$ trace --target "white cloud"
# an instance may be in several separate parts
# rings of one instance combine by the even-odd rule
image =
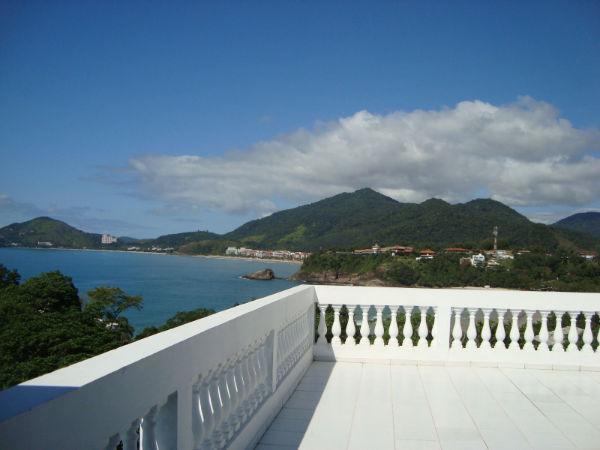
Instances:
[[[269,141],[260,142],[243,152],[231,152],[219,157],[149,155],[132,159],[131,164],[140,192],[171,205],[191,205],[228,212],[251,212],[262,215],[276,210],[281,203],[300,203],[368,186],[402,201],[420,201],[433,196],[452,201],[469,200],[478,192],[489,192],[492,198],[517,206],[546,205],[583,205],[591,203],[600,196],[600,158],[591,156],[591,152],[600,150],[600,133],[596,130],[578,129],[561,117],[552,105],[525,97],[512,104],[497,106],[480,101],[464,101],[452,108],[433,111],[396,112],[386,115],[377,115],[364,111],[309,130],[302,129]]]

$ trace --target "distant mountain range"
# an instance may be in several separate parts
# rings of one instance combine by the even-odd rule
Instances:
[[[586,212],[584,213],[579,213],[572,215],[557,222],[552,226],[590,234],[600,238],[600,212]]]
[[[233,245],[254,248],[284,249],[313,251],[332,248],[345,249],[367,247],[377,243],[381,245],[401,244],[421,247],[428,246],[436,248],[450,246],[490,247],[492,243],[493,226],[499,226],[499,243],[502,247],[517,248],[537,248],[551,251],[561,246],[575,249],[600,250],[600,238],[597,233],[599,227],[588,225],[598,218],[572,216],[551,226],[534,223],[508,206],[490,199],[477,199],[466,203],[453,205],[438,199],[430,199],[420,204],[402,203],[368,188],[350,193],[344,193],[309,204],[277,212],[267,217],[248,222],[231,232],[221,235],[205,231],[199,231],[166,235],[153,239],[137,240],[125,237],[110,249],[133,245],[145,248],[153,246],[172,247],[181,252],[194,254],[203,253],[222,254],[227,246]],[[52,242],[54,246],[100,248],[100,235],[81,231],[59,221],[46,217],[42,217],[23,223],[10,225],[0,229],[0,245],[38,246],[38,242]]]
[[[63,222],[49,217],[40,217],[21,223],[13,223],[0,229],[0,246],[7,246],[13,243],[28,247],[45,246],[44,243],[50,243],[55,247],[78,248],[96,248],[101,246],[101,235],[82,231]]]

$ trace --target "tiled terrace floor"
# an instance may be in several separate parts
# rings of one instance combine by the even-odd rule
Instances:
[[[267,450],[298,448],[307,449],[358,449],[365,450],[388,449],[532,449],[568,449],[575,448],[600,449],[600,372],[581,372],[486,368],[314,362],[284,407],[263,436],[256,449]]]

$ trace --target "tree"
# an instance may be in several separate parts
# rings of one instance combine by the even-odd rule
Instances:
[[[141,297],[131,296],[116,288],[96,288],[90,307],[83,310],[77,291],[70,278],[58,272],[43,273],[19,285],[17,272],[10,274],[11,283],[0,283],[0,388],[4,388],[110,350],[132,341],[133,329],[121,314],[129,307],[141,308]],[[2,279],[7,281],[8,277],[3,271]]]
[[[25,282],[20,286],[20,292],[33,307],[40,312],[52,312],[63,311],[70,308],[81,309],[81,302],[78,295],[78,290],[74,285],[71,278],[62,274],[58,271],[54,271],[41,274],[31,278]]]
[[[20,280],[20,276],[16,270],[10,270],[4,266],[5,265],[0,264],[0,289],[9,286],[14,286],[18,285]]]
[[[98,287],[88,292],[89,301],[85,307],[85,311],[105,320],[111,322],[116,322],[121,318],[121,314],[125,311],[132,308],[138,310],[142,308],[142,296],[134,296],[126,294],[123,290],[117,287]]]

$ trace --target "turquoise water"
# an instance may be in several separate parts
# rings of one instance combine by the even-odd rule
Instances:
[[[127,316],[137,331],[151,325],[160,325],[177,312],[203,307],[222,310],[235,304],[262,297],[288,288],[298,284],[287,280],[255,281],[241,279],[241,275],[268,267],[273,269],[277,277],[288,277],[300,268],[297,264],[225,259],[217,259],[188,256],[95,251],[7,248],[0,248],[0,263],[11,269],[17,269],[24,280],[45,271],[59,270],[72,278],[82,297],[92,288],[103,285],[120,287],[129,294],[142,295],[144,300],[142,311],[128,311]]]

